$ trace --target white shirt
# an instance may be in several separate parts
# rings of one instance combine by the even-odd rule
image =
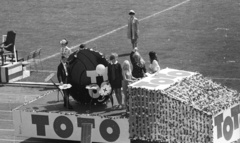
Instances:
[[[68,58],[72,52],[70,48],[66,46],[61,48],[61,53],[63,57]]]
[[[152,64],[149,65],[149,69],[151,73],[156,73],[154,72],[160,71],[160,67],[157,61],[155,60],[153,60]]]

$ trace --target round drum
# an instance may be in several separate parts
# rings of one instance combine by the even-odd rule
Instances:
[[[108,62],[106,58],[104,57],[102,53],[95,51],[94,50],[85,48],[78,51],[70,55],[68,59],[69,63],[69,83],[73,86],[69,89],[70,91],[70,95],[77,101],[81,103],[103,103],[107,100],[109,99],[109,95],[111,94],[112,90],[108,82],[107,71]]]

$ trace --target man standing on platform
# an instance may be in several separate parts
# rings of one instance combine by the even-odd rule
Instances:
[[[132,45],[132,49],[133,48],[137,47],[138,34],[139,32],[138,28],[139,22],[137,18],[135,16],[135,12],[132,10],[131,9],[129,13],[130,17],[128,21],[128,34],[127,32],[128,37],[131,41]]]
[[[65,84],[68,84],[69,80],[68,65],[68,58],[72,52],[70,48],[66,45],[68,45],[68,41],[65,39],[64,39],[60,41],[61,47],[61,58],[60,62],[61,62],[58,67],[57,73],[57,77],[59,82],[61,86]],[[72,109],[72,107],[69,102],[69,90],[67,89],[63,89],[64,97],[64,107],[67,107],[68,109]]]

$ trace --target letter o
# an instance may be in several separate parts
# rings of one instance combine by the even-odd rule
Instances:
[[[57,135],[62,138],[67,138],[71,136],[73,132],[73,125],[71,121],[71,120],[64,116],[60,116],[56,118],[54,122],[54,130]],[[64,130],[61,129],[61,125],[64,124],[66,127],[66,129]]]
[[[172,71],[168,72],[168,75],[178,77],[183,77],[181,76],[185,77],[183,76],[188,76],[192,75],[188,72],[182,71]]]
[[[101,136],[107,141],[109,142],[113,142],[117,140],[119,138],[120,134],[120,129],[118,125],[115,121],[108,119],[105,120],[101,123],[99,128]],[[110,127],[112,129],[112,133],[108,133],[107,130]]]
[[[99,93],[100,88],[99,87],[97,84],[93,84],[91,85],[97,87],[97,89],[94,89],[96,92],[93,92],[93,89],[89,89],[88,88],[88,92],[91,98],[95,98],[93,99],[99,98],[100,94]]]
[[[231,118],[232,117],[227,116],[224,121],[223,128],[223,132],[224,136],[227,141],[231,139],[233,132],[233,122]],[[228,132],[227,130],[227,126],[230,126],[230,130]]]

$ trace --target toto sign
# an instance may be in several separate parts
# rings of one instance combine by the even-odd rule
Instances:
[[[78,122],[74,123],[66,116],[57,116],[53,121],[52,128],[57,136],[60,138],[68,138],[72,136],[73,135],[74,127],[82,128],[82,126],[84,123],[88,123],[92,124],[92,128],[96,128],[95,122],[96,122],[94,118],[85,118],[77,117],[77,121]],[[100,134],[103,139],[108,142],[113,142],[117,141],[120,136],[120,128],[118,124],[118,123],[113,120],[109,119],[105,119],[101,121],[99,126],[97,126]],[[46,136],[46,126],[49,126],[49,116],[47,115],[36,115],[32,114],[32,124],[35,124],[36,126],[36,132],[37,136]],[[82,132],[86,132],[86,131],[82,129]],[[108,132],[108,130],[111,130],[111,132]]]
[[[106,143],[119,142],[130,143],[129,136],[129,124],[127,119],[113,119],[96,116],[82,115],[67,115],[56,113],[32,112],[28,112],[16,110],[13,112],[14,120],[15,134],[19,136],[23,136],[40,138],[66,140],[77,141],[82,140],[86,135],[91,138],[92,142],[102,142]],[[86,127],[87,124],[92,126]],[[23,121],[20,117],[24,117]]]
[[[139,87],[148,89],[159,90],[163,90],[169,87],[169,86],[186,77],[189,77],[195,74],[194,72],[191,72],[167,68],[162,70],[157,74],[148,76],[149,77],[143,78],[143,79],[132,84],[129,86],[135,87]]]
[[[89,49],[85,48],[87,49],[82,49],[74,53],[69,57],[69,61],[71,61],[69,65],[69,75],[70,79],[69,81],[72,86],[71,90],[70,88],[70,93],[73,98],[77,101],[81,103],[102,103],[106,101],[109,97],[110,94],[112,90],[108,81],[107,72],[108,61],[107,60],[102,54],[102,53]]]
[[[230,143],[239,139],[240,139],[240,104],[233,106],[230,108],[224,111],[213,117],[213,118],[214,124],[213,122],[214,130],[214,143]]]

